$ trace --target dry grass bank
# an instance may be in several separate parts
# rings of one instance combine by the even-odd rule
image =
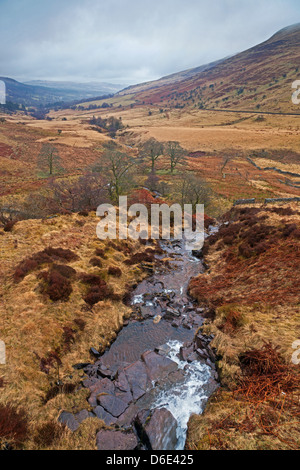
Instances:
[[[287,206],[257,206],[233,209],[224,217],[230,224],[222,228],[217,236],[211,237],[204,248],[205,258],[210,270],[191,281],[190,287],[191,293],[200,303],[211,307],[213,319],[206,321],[202,331],[215,335],[212,345],[216,352],[222,387],[211,400],[203,416],[193,416],[190,421],[187,446],[191,449],[300,449],[299,420],[300,403],[299,399],[300,383],[300,368],[292,363],[293,343],[300,338],[299,262],[300,258],[300,208],[296,204]]]
[[[80,385],[82,371],[73,369],[73,365],[92,361],[89,350],[92,346],[102,352],[113,340],[132,310],[121,301],[131,286],[142,280],[145,274],[136,263],[124,263],[137,253],[145,253],[146,248],[137,242],[101,242],[96,236],[96,225],[98,221],[93,212],[86,216],[76,214],[41,220],[30,220],[18,222],[10,232],[0,231],[0,263],[1,267],[0,312],[0,338],[6,343],[7,361],[6,366],[0,366],[0,413],[3,423],[13,423],[0,430],[0,443],[6,442],[32,449],[37,448],[94,448],[91,432],[101,425],[98,419],[92,420],[80,429],[80,434],[72,434],[54,425],[62,409],[74,412],[88,408],[86,392]],[[18,428],[25,432],[17,438],[16,432]],[[149,261],[149,247],[148,254],[138,256]],[[26,415],[22,422],[22,413],[23,409]]]

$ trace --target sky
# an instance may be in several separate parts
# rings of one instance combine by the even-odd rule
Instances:
[[[33,79],[50,80],[70,80],[79,82],[100,81],[130,85],[151,80],[170,74],[214,61],[247,49],[267,39],[281,28],[300,22],[300,0],[52,0],[48,2],[39,0],[0,0],[0,75],[25,81]]]

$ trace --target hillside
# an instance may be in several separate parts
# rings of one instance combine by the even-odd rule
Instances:
[[[152,82],[123,90],[120,94],[134,94],[136,102],[146,104],[158,104],[162,106],[179,107],[193,107],[221,109],[262,111],[269,112],[287,112],[294,113],[299,112],[291,102],[291,86],[294,80],[299,78],[298,67],[300,56],[300,23],[280,30],[268,40],[248,50],[223,60],[201,67],[193,69]]]
[[[22,104],[26,106],[36,106],[59,102],[61,101],[70,102],[75,100],[90,99],[90,98],[114,93],[122,87],[120,86],[109,84],[77,84],[70,82],[32,81],[27,83],[21,83],[8,77],[0,77],[0,80],[4,81],[6,85],[7,100],[18,104]]]
[[[299,204],[285,206],[245,206],[230,210],[223,218],[219,233],[208,238],[204,247],[205,261],[208,267],[206,273],[192,279],[189,292],[197,299],[200,306],[211,308],[210,318],[202,328],[202,332],[214,337],[211,345],[217,355],[217,366],[221,381],[221,388],[211,400],[203,416],[193,416],[189,423],[188,449],[207,450],[211,449],[226,450],[243,450],[299,449],[299,368],[291,360],[295,351],[294,344],[300,334],[299,281],[296,274],[299,266],[300,233],[299,226]]]

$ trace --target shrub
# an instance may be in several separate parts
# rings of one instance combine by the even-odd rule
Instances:
[[[43,289],[43,292],[48,295],[51,300],[55,302],[58,301],[68,301],[71,294],[73,290],[70,280],[63,276],[57,271],[53,270],[55,271],[50,271],[46,285]]]
[[[63,328],[63,333],[62,338],[64,349],[65,351],[69,351],[71,347],[71,346],[75,341],[75,331],[71,328],[67,326],[66,326],[64,327]]]
[[[105,259],[107,258],[105,254],[105,251],[103,249],[97,248],[95,251],[96,256]]]
[[[103,265],[101,259],[97,257],[95,257],[90,260],[90,263],[92,266],[102,268]]]
[[[14,274],[14,280],[17,282],[21,281],[27,275],[32,271],[36,269],[44,264],[49,264],[56,260],[61,261],[62,259],[69,262],[78,259],[78,256],[70,250],[66,250],[61,248],[57,248],[55,249],[50,247],[46,249],[35,254],[31,257],[22,261],[17,267]]]
[[[36,433],[34,437],[34,441],[36,445],[42,448],[48,447],[56,441],[60,440],[64,433],[65,429],[64,425],[59,424],[55,421],[48,421],[40,426],[36,429]]]
[[[19,410],[12,405],[9,404],[5,406],[0,404],[0,442],[5,440],[11,442],[18,447],[22,445],[27,438],[28,434],[28,419],[25,411],[19,408]]]
[[[116,277],[120,277],[122,276],[122,272],[120,268],[111,266],[108,270],[108,274]]]
[[[78,257],[75,253],[68,249],[47,247],[44,251],[44,253],[54,259],[59,258],[63,259],[69,262],[74,261],[78,259]]]
[[[66,265],[59,265],[55,264],[52,266],[52,270],[57,272],[62,276],[68,279],[70,279],[74,278],[76,274],[76,270]]]
[[[5,381],[4,380],[1,376],[0,378],[0,388],[4,388]]]
[[[146,252],[140,252],[133,255],[132,255],[130,259],[124,261],[125,264],[127,265],[131,265],[138,264],[142,262],[153,262],[154,258],[154,252],[155,251],[151,250],[152,252],[151,254]]]

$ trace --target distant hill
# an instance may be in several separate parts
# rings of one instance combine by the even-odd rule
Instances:
[[[89,83],[85,84],[81,83],[67,82],[35,81],[24,83],[19,82],[10,78],[4,77],[0,77],[0,80],[4,81],[6,85],[7,101],[11,101],[15,103],[22,104],[26,106],[35,106],[64,101],[68,102],[96,97],[115,93],[122,88],[122,85],[115,85],[107,83]]]
[[[248,50],[225,59],[206,65],[168,76],[156,81],[146,83],[131,87],[121,91],[120,95],[130,94],[139,103],[149,105],[153,104],[180,108],[193,107],[197,108],[232,109],[279,112],[300,112],[291,100],[293,81],[300,79],[300,23],[283,29],[275,34],[268,40]]]

